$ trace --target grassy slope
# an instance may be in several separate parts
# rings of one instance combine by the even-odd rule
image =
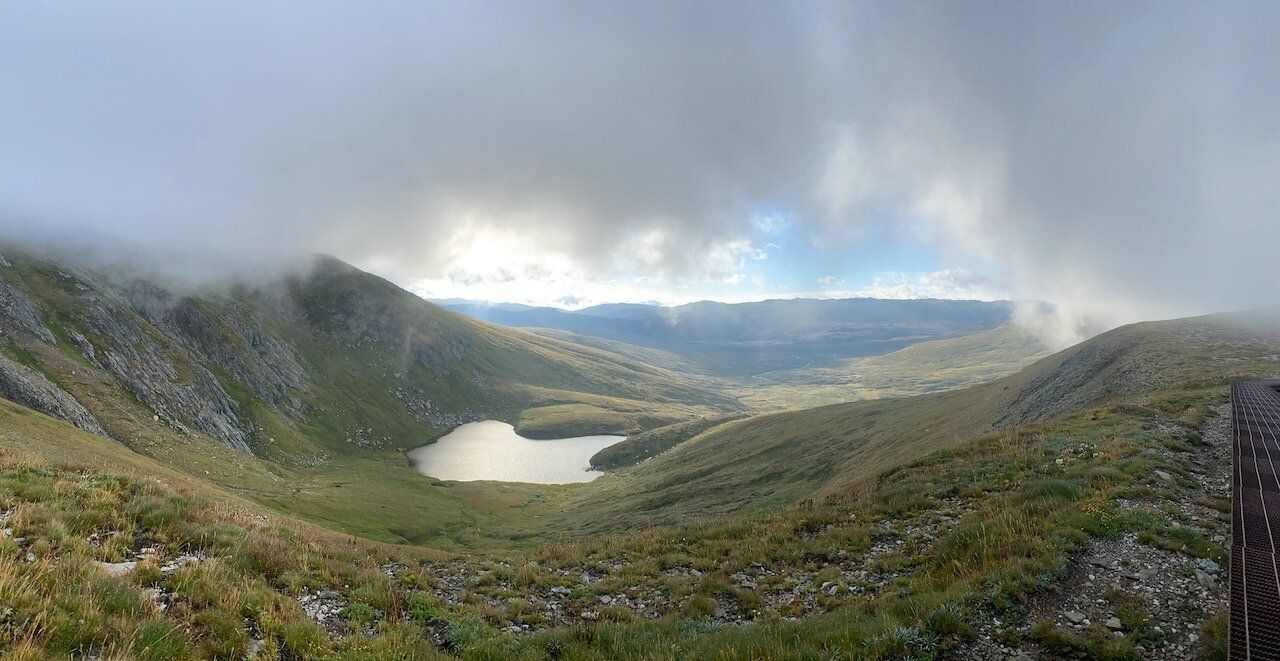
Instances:
[[[7,535],[0,542],[0,594],[5,622],[0,639],[6,658],[41,658],[92,655],[110,659],[234,658],[245,655],[252,635],[265,639],[264,659],[279,654],[301,659],[332,652],[350,658],[430,658],[440,653],[424,639],[421,626],[371,644],[364,637],[332,638],[305,614],[292,595],[320,586],[355,585],[390,613],[407,609],[406,593],[389,591],[379,564],[391,561],[410,563],[445,557],[440,552],[391,546],[351,538],[286,517],[272,516],[245,498],[111,442],[0,399],[0,498]],[[133,561],[139,548],[155,549],[161,560],[144,560],[138,569],[123,578],[109,578],[91,563]],[[171,573],[159,571],[164,560],[185,554],[203,559]],[[157,610],[143,588],[165,593],[168,610]]]
[[[745,378],[768,371],[832,365],[845,358],[886,353],[920,341],[976,333],[1006,322],[1011,308],[1007,302],[936,300],[835,299],[777,299],[733,304],[705,301],[668,308],[652,307],[626,310],[621,318],[608,318],[595,314],[577,314],[546,308],[516,310],[470,306],[457,308],[500,324],[523,327],[548,327],[647,348],[680,356],[685,368],[727,378]]]
[[[231,450],[217,442],[200,436],[164,439],[145,455],[110,440],[72,430],[62,423],[0,399],[0,442],[4,447],[34,454],[58,463],[91,466],[96,470],[154,474],[185,488],[198,488],[219,498],[232,498],[238,503],[267,505],[281,512],[334,529],[380,541],[452,549],[508,548],[521,543],[519,534],[507,532],[509,522],[521,523],[552,504],[565,488],[552,485],[524,485],[493,483],[442,483],[412,471],[399,456],[336,458],[323,467],[290,468]]]
[[[681,374],[693,383],[733,395],[744,404],[758,411],[813,407],[845,402],[909,396],[981,384],[1016,372],[1050,352],[1033,336],[1008,324],[990,330],[960,337],[924,341],[881,355],[844,360],[839,366],[776,371],[740,378],[711,376],[696,356],[683,357],[669,352],[631,345],[621,342],[549,329],[533,329],[541,335],[595,347]]]
[[[901,399],[859,402],[757,416],[718,427],[637,466],[601,478],[574,493],[570,502],[552,518],[557,526],[584,532],[679,522],[744,510],[757,511],[788,505],[814,494],[827,495],[871,476],[1002,427],[1070,413],[1111,400],[1205,379],[1215,379],[1240,364],[1267,364],[1264,357],[1274,355],[1277,337],[1274,327],[1258,332],[1239,317],[1216,316],[1124,326],[1041,360],[1018,373],[981,386]]]
[[[623,441],[601,450],[591,458],[591,466],[603,470],[612,470],[634,465],[668,450],[716,426],[744,417],[742,414],[722,414],[678,422],[632,435]]]
[[[428,643],[437,630],[444,649],[484,658],[849,657],[945,656],[971,634],[971,624],[993,609],[1002,620],[1015,616],[1031,595],[1051,588],[1067,557],[1093,539],[1137,531],[1144,542],[1194,557],[1222,558],[1224,550],[1179,522],[1176,508],[1122,511],[1116,500],[1170,503],[1186,500],[1195,479],[1184,479],[1208,405],[1224,401],[1227,378],[1276,374],[1275,334],[1255,335],[1216,319],[1133,326],[1051,359],[1006,384],[1012,416],[993,422],[1001,430],[964,439],[886,468],[828,480],[814,505],[541,547],[503,566],[476,561],[467,599],[447,606],[436,599],[435,562],[417,553],[342,538],[308,526],[259,519],[236,497],[113,444],[16,406],[0,403],[0,504],[13,509],[7,523],[27,546],[0,539],[0,595],[6,596],[5,647],[22,656],[62,656],[94,649],[116,658],[242,655],[251,636],[264,639],[267,650],[304,658],[424,658],[439,651]],[[791,622],[797,602],[763,602],[763,594],[849,580],[837,569],[846,550],[854,564],[883,534],[901,535],[942,515],[959,518],[929,545],[878,556],[871,566],[896,576],[885,590],[814,601],[822,614]],[[499,631],[514,622],[541,628],[541,611],[529,605],[560,584],[569,584],[571,608],[597,608],[606,622],[515,636]],[[166,576],[147,563],[123,580],[102,578],[86,563],[126,559],[139,538],[170,556],[195,550],[212,559]],[[597,595],[649,590],[657,584],[671,596],[671,605],[656,622],[632,621],[626,609],[602,609]],[[1134,644],[1150,637],[1137,616],[1122,636],[1099,630],[1065,643],[1096,657],[1135,658]],[[328,635],[305,617],[294,597],[335,588],[347,603]],[[1084,397],[1118,402],[1082,411],[1076,400],[1063,401],[1049,374],[1072,381]],[[706,615],[717,609],[759,613],[753,625],[724,627]],[[143,588],[159,588],[172,605],[163,613],[150,608]],[[756,588],[740,588],[735,575],[767,571]],[[949,393],[907,401],[973,404]],[[587,569],[604,577],[584,587],[573,578]],[[1221,642],[1216,624],[1204,632],[1209,645]],[[1013,425],[1021,416],[1052,416],[1051,420]],[[402,566],[389,577],[379,568],[391,560]],[[1156,478],[1156,467],[1176,474],[1174,482]],[[748,419],[711,433],[759,424]],[[122,532],[92,544],[92,533]],[[838,406],[819,411],[839,419]],[[28,548],[36,560],[20,561]]]
[[[757,408],[783,408],[810,407],[858,400],[903,397],[982,384],[1013,373],[1051,352],[1034,336],[1009,323],[991,330],[966,336],[918,343],[884,355],[846,360],[840,367],[781,371],[763,374],[734,391],[745,402]]]

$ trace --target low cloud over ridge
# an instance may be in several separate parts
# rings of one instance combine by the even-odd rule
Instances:
[[[281,252],[326,251],[408,282],[450,277],[458,240],[468,232],[521,236],[520,251],[568,260],[561,270],[589,278],[733,280],[735,266],[761,249],[748,242],[761,208],[786,209],[795,232],[834,254],[883,225],[936,248],[948,268],[991,266],[1000,292],[1114,320],[1276,304],[1273,249],[1280,241],[1279,159],[1280,46],[1268,32],[1280,19],[1275,5],[1181,4],[648,3],[641,5],[491,3],[440,5],[125,6],[61,4],[0,9],[0,56],[18,65],[0,71],[0,219],[8,233],[122,236],[158,252],[216,251],[272,258]]]

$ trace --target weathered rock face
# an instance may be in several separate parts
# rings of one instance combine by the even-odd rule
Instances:
[[[71,395],[43,375],[4,356],[0,356],[0,396],[37,411],[66,421],[90,433],[106,436],[96,418]]]
[[[29,350],[40,344],[59,345],[59,339],[44,323],[39,303],[58,307],[66,342],[89,363],[151,410],[155,418],[184,433],[199,432],[215,438],[237,450],[249,452],[255,426],[241,404],[227,392],[219,378],[230,378],[284,415],[302,421],[310,408],[304,398],[312,386],[292,344],[267,330],[260,311],[248,303],[215,292],[196,298],[177,294],[158,283],[105,275],[71,266],[17,266],[7,262],[0,269],[0,343],[8,339]],[[0,396],[106,436],[98,420],[70,394],[38,372],[6,357],[0,367]],[[57,275],[55,288],[46,302],[24,277],[37,269]]]
[[[51,344],[55,343],[56,339],[52,332],[42,323],[39,313],[25,294],[11,286],[4,278],[0,276],[0,329],[6,330],[11,333],[16,331],[29,333],[44,342]]]
[[[170,297],[165,294],[167,306],[146,306],[139,309],[154,326],[197,358],[224,371],[251,390],[255,395],[295,419],[302,419],[308,408],[301,396],[310,390],[310,382],[306,371],[300,364],[292,344],[264,330],[262,321],[255,310],[231,300],[200,301],[190,297]]]
[[[252,425],[241,413],[239,406],[207,368],[193,361],[183,360],[182,352],[166,345],[166,339],[143,326],[130,310],[93,292],[83,297],[87,304],[82,319],[86,329],[99,340],[98,350],[85,355],[111,374],[116,382],[131,392],[160,418],[183,431],[189,431],[188,426],[222,441],[233,449],[248,452]]]

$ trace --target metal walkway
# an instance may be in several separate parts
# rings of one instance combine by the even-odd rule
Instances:
[[[1280,389],[1280,381],[1235,382],[1232,387],[1233,437],[1232,535],[1230,563],[1230,617],[1229,658],[1234,659],[1268,660],[1280,658],[1280,568],[1277,564],[1277,549],[1280,545],[1280,479],[1277,474],[1280,467]]]

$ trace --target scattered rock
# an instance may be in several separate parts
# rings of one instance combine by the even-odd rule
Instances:
[[[152,587],[143,589],[142,592],[143,596],[147,598],[155,609],[162,612],[166,611],[168,607],[168,603],[165,593],[159,588]]]
[[[339,615],[346,606],[346,602],[338,592],[330,590],[322,590],[311,594],[304,594],[298,597],[298,601],[304,612],[313,620],[324,627],[331,633],[339,632],[344,628]]]
[[[167,574],[187,566],[197,564],[203,559],[199,556],[194,554],[184,554],[173,558],[160,567],[161,572]]]
[[[116,563],[93,561],[93,565],[109,576],[116,577],[123,576],[133,571],[137,564],[136,560]]]

